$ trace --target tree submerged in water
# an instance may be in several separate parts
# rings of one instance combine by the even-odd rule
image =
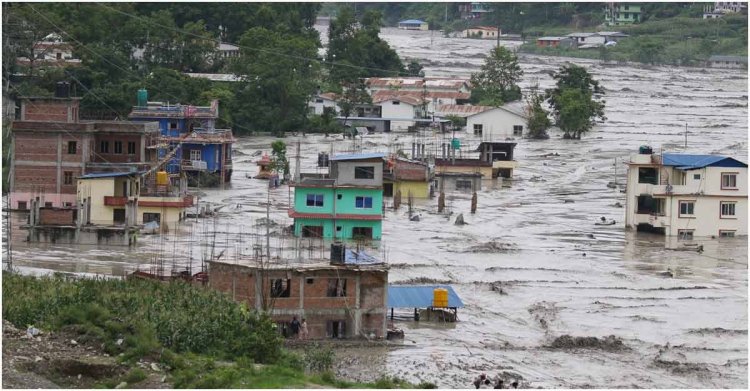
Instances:
[[[551,105],[556,123],[564,133],[564,138],[575,139],[580,139],[581,135],[591,130],[597,120],[606,120],[604,113],[605,102],[597,96],[604,94],[604,90],[585,68],[575,65],[566,65],[552,76],[557,82],[555,88],[547,90],[546,95]]]
[[[518,59],[516,55],[505,47],[499,46],[494,48],[486,59],[479,72],[472,74],[471,79],[471,83],[474,87],[471,98],[472,102],[490,106],[500,106],[508,102],[520,100],[522,96],[520,87],[516,84],[524,74],[518,63]]]

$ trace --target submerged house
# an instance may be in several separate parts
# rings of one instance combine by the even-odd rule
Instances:
[[[186,173],[189,181],[197,186],[211,186],[215,184],[222,184],[231,180],[232,170],[232,146],[235,140],[230,129],[217,129],[215,125],[219,115],[218,100],[213,100],[210,106],[198,106],[174,104],[159,102],[148,102],[147,90],[141,89],[138,93],[138,105],[134,106],[128,117],[134,121],[158,121],[161,134],[157,145],[151,147],[158,152],[159,160],[167,159],[166,170],[171,177],[178,177],[181,172]]]
[[[748,223],[748,175],[747,164],[730,157],[715,155],[697,155],[664,153],[660,155],[653,153],[650,147],[641,147],[640,153],[632,155],[628,164],[626,197],[626,227],[642,231],[654,232],[683,239],[691,239],[697,236],[711,236],[722,237],[747,235]]]
[[[250,308],[269,311],[280,332],[288,337],[289,324],[296,315],[297,320],[306,319],[310,339],[334,338],[338,339],[359,337],[380,339],[386,336],[388,268],[385,263],[362,252],[351,251],[340,244],[331,244],[331,260],[308,260],[302,263],[291,260],[276,263],[263,267],[213,261],[208,261],[209,286],[230,296],[237,301],[247,303]]]
[[[404,30],[418,30],[427,31],[429,28],[429,24],[421,20],[412,19],[408,20],[403,20],[398,23],[398,28]]]
[[[432,181],[434,174],[430,168],[426,163],[420,161],[412,160],[396,156],[390,156],[384,164],[383,181],[383,193],[384,197],[391,197],[400,192],[402,197],[406,198],[410,194],[415,198],[428,198],[434,190],[432,186]]]
[[[291,185],[295,188],[294,195],[294,207],[289,210],[289,216],[294,218],[294,235],[304,237],[315,237],[339,239],[368,239],[379,240],[381,236],[381,227],[383,204],[383,163],[385,154],[379,153],[338,155],[330,157],[330,171],[329,178],[304,178]]]

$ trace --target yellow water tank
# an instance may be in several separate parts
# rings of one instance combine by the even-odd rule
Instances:
[[[158,171],[156,175],[156,185],[168,185],[169,183],[168,175],[166,171]]]
[[[448,290],[443,288],[435,288],[433,294],[433,307],[443,308],[448,306]]]

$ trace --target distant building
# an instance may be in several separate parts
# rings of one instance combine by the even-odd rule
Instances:
[[[463,31],[463,36],[468,38],[491,39],[497,39],[501,32],[497,27],[479,26],[469,28]]]
[[[385,339],[387,331],[388,264],[364,253],[347,249],[340,244],[332,244],[330,259],[297,261],[289,260],[264,267],[242,265],[213,261],[208,262],[208,279],[210,288],[225,293],[235,300],[246,304],[257,311],[268,310],[272,318],[277,324],[277,329],[284,337],[292,337],[290,323],[295,316],[300,321],[306,319],[309,339],[351,339],[356,338]]]
[[[427,22],[421,20],[411,19],[409,20],[403,20],[398,23],[398,28],[404,30],[420,30],[425,31],[429,30],[429,26]]]
[[[339,109],[336,102],[337,97],[335,93],[317,93],[308,103],[308,109],[310,114],[321,115],[326,107],[333,108],[335,113],[339,113]]]
[[[610,2],[604,7],[605,25],[612,26],[626,25],[641,22],[641,5],[636,3],[624,3]]]
[[[354,239],[377,240],[381,239],[381,225],[383,205],[383,163],[385,155],[381,153],[338,155],[330,157],[330,171],[329,178],[322,179],[314,178],[304,178],[291,185],[295,187],[294,196],[294,206],[289,211],[289,216],[294,218],[294,235],[304,237],[317,237],[339,239]]]
[[[232,44],[224,43],[219,43],[216,50],[220,58],[235,58],[240,56],[240,47]]]
[[[709,58],[708,63],[710,67],[715,68],[721,68],[742,69],[748,67],[748,58],[745,56],[726,56],[714,55]]]
[[[747,219],[748,175],[747,164],[732,158],[716,155],[654,154],[650,147],[641,147],[640,154],[632,155],[628,164],[626,199],[626,226],[641,231],[657,232],[669,236],[677,236],[682,239],[691,239],[697,236],[714,236],[718,237],[747,235],[748,223]]]
[[[53,33],[48,35],[41,41],[35,43],[33,47],[34,60],[24,57],[17,58],[16,62],[18,65],[25,66],[44,67],[56,67],[79,66],[82,60],[74,58],[72,45],[64,41],[60,35]]]
[[[565,48],[575,48],[577,44],[575,39],[568,37],[545,36],[537,39],[536,43],[538,47],[549,47],[554,48],[558,47]]]
[[[598,46],[603,45],[606,41],[605,37],[597,33],[591,33],[577,32],[566,35],[566,36],[575,40],[578,47],[585,45],[589,45]]]
[[[458,8],[460,15],[462,19],[477,19],[481,18],[486,14],[493,11],[488,4],[483,2],[468,2],[466,3],[459,3]]]
[[[465,105],[445,105],[439,106],[435,116],[442,118],[446,118],[449,116],[458,116],[466,119],[466,131],[474,134],[480,136],[483,141],[501,141],[514,138],[522,138],[525,130],[527,119],[522,102],[513,102],[500,107]]]
[[[709,19],[720,18],[727,14],[734,13],[747,13],[747,2],[716,2],[713,4],[707,5],[704,10],[703,19]]]
[[[610,42],[618,42],[624,38],[629,37],[630,36],[621,32],[601,31],[596,33],[599,34],[597,35],[604,37],[605,41],[605,43]]]

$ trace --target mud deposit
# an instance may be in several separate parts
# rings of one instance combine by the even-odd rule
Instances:
[[[470,214],[470,194],[446,194],[446,208],[454,214],[450,218],[436,213],[437,200],[415,201],[414,211],[421,221],[410,221],[404,206],[398,211],[385,211],[382,242],[371,251],[397,266],[389,271],[390,283],[450,283],[467,306],[458,310],[458,323],[413,322],[409,317],[410,310],[396,311],[395,325],[406,332],[401,345],[378,348],[352,347],[337,349],[338,373],[353,379],[372,380],[386,374],[416,382],[427,381],[444,388],[467,388],[478,373],[517,375],[526,387],[561,388],[748,388],[747,238],[696,239],[705,252],[666,250],[677,245],[663,237],[624,231],[625,196],[607,183],[625,184],[623,160],[645,143],[657,150],[683,151],[685,123],[689,128],[688,152],[726,154],[747,162],[748,89],[746,71],[629,66],[606,67],[593,60],[522,56],[521,65],[525,73],[522,88],[538,82],[542,89],[554,84],[549,73],[569,60],[587,67],[606,89],[606,121],[581,140],[563,140],[555,130],[546,141],[517,140],[515,155],[520,164],[513,181],[483,183],[476,214]],[[16,267],[25,273],[60,272],[120,275],[138,266],[147,267],[154,255],[162,254],[166,265],[197,267],[207,254],[224,252],[222,260],[243,262],[237,254],[252,254],[254,242],[264,231],[267,182],[246,178],[257,173],[257,151],[269,151],[272,138],[239,138],[232,183],[225,191],[201,189],[201,200],[224,206],[215,220],[190,220],[179,234],[171,233],[165,238],[142,236],[136,249],[58,246],[28,247],[16,232],[13,242]],[[384,29],[383,35],[405,59],[430,59],[425,72],[431,76],[467,76],[478,67],[494,42],[443,38],[437,34]],[[285,138],[290,145],[300,141],[304,171],[315,172],[317,152],[350,150],[352,143],[339,137],[310,136]],[[367,151],[410,150],[414,135],[393,133],[366,136],[357,142]],[[271,191],[271,218],[277,231],[293,222],[287,215],[291,192],[286,186]],[[549,348],[562,335],[599,343],[613,337],[629,349]],[[301,240],[301,256],[326,256],[319,244]],[[294,255],[295,241],[274,235],[270,243]],[[613,226],[595,226],[601,216],[618,222]],[[452,222],[462,212],[467,224],[459,227]],[[467,135],[461,144],[476,145],[477,140]],[[443,136],[428,134],[424,138],[439,142]]]

